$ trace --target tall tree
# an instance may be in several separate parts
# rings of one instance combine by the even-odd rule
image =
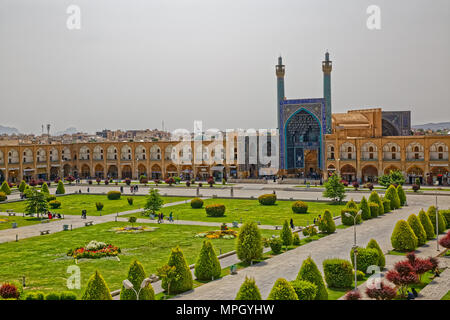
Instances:
[[[142,213],[142,215],[146,215],[146,216],[150,215],[150,213],[154,215],[157,211],[161,209],[164,201],[163,200],[160,195],[158,190],[153,188],[151,188],[147,197],[146,203],[144,207],[145,210]]]
[[[323,191],[323,196],[327,198],[330,198],[337,202],[341,203],[342,201],[345,197],[345,189],[344,185],[340,182],[342,180],[341,179],[338,174],[334,174],[324,183],[325,189],[324,193]]]
[[[34,188],[33,188],[28,191],[25,212],[28,215],[33,214],[37,214],[38,218],[40,213],[45,214],[48,210],[48,203],[46,199],[46,195],[44,192],[40,192]]]

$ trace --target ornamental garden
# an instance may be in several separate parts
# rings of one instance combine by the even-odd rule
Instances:
[[[80,299],[91,300],[107,300],[111,299],[136,300],[137,295],[123,279],[128,279],[134,288],[143,288],[139,294],[139,300],[167,299],[300,247],[314,241],[329,241],[326,237],[342,229],[390,214],[407,205],[407,197],[401,185],[389,184],[383,197],[374,190],[357,203],[351,199],[344,203],[345,187],[337,176],[332,176],[325,185],[324,196],[329,197],[332,202],[295,201],[279,200],[275,194],[265,194],[256,199],[207,199],[180,197],[162,197],[156,189],[150,189],[148,196],[124,196],[118,190],[104,194],[65,194],[64,185],[59,184],[54,196],[44,183],[40,189],[30,186],[21,186],[25,197],[21,201],[5,202],[13,191],[3,192],[5,198],[0,205],[0,212],[14,211],[16,216],[0,215],[0,230],[8,230],[14,221],[19,228],[48,221],[54,223],[59,219],[49,219],[47,212],[70,217],[80,215],[82,210],[87,210],[87,216],[117,217],[96,224],[0,244],[0,295],[1,299],[52,300]],[[444,234],[450,227],[450,210],[438,210],[432,206],[397,222],[391,236],[392,251],[384,253],[375,239],[348,251],[348,259],[334,258],[325,259],[318,265],[311,257],[299,262],[297,278],[290,281],[284,278],[278,278],[267,296],[262,296],[254,278],[245,278],[236,295],[236,300],[312,300],[361,299],[362,292],[352,290],[355,282],[359,285],[367,281],[371,275],[370,267],[386,268],[386,256],[401,255],[405,257],[388,270],[380,288],[368,288],[364,293],[367,297],[378,300],[405,299],[409,290],[413,288],[419,293],[441,270],[437,258],[420,258],[413,252],[434,238],[437,233],[442,234],[440,244],[445,248],[450,248],[450,233]],[[67,290],[68,267],[76,265],[81,273],[79,287]],[[223,254],[236,256],[236,263],[225,265],[220,259]],[[169,221],[156,224],[156,219],[161,217],[161,212]],[[197,225],[196,222],[216,222],[216,226]],[[154,283],[160,281],[162,291],[154,292]]]

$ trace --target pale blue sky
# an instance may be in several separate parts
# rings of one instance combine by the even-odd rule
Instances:
[[[450,0],[397,0],[393,1],[367,0],[194,0],[0,0],[0,124],[17,127],[21,132],[40,132],[41,123],[52,123],[53,132],[72,126],[90,132],[103,128],[118,129],[160,128],[162,119],[169,129],[182,128],[192,129],[194,120],[204,120],[204,127],[231,128],[270,128],[276,126],[276,82],[274,66],[280,52],[286,65],[286,94],[288,98],[322,97],[322,79],[321,62],[327,48],[334,63],[332,78],[333,112],[344,112],[350,108],[380,106],[387,110],[412,110],[412,123],[450,121],[450,93],[448,76],[450,72]],[[381,7],[381,31],[371,31],[366,28],[366,9],[371,3]],[[81,7],[81,30],[69,31],[66,27],[66,9],[71,3]]]

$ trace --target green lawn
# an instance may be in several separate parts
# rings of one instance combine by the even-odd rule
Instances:
[[[166,217],[172,211],[174,219],[195,221],[218,222],[223,222],[230,223],[233,221],[243,222],[250,221],[259,221],[264,225],[282,225],[284,221],[292,218],[296,226],[304,226],[312,223],[314,218],[316,218],[319,214],[323,215],[325,209],[330,210],[333,215],[340,215],[340,212],[344,205],[335,205],[327,203],[315,202],[308,202],[308,214],[294,214],[291,208],[294,201],[277,201],[276,205],[268,206],[263,206],[256,200],[224,199],[205,199],[204,206],[217,203],[223,203],[226,207],[225,217],[208,217],[204,208],[196,209],[191,208],[190,203],[163,208],[162,211]],[[137,214],[128,214],[137,216]]]
[[[61,208],[57,209],[50,209],[51,212],[64,214],[67,215],[81,215],[81,210],[86,209],[87,211],[87,215],[95,216],[104,215],[131,210],[138,209],[144,207],[146,200],[146,196],[143,195],[139,196],[123,196],[118,200],[108,200],[106,195],[73,194],[59,197],[56,199],[62,203]],[[26,201],[21,201],[3,204],[0,204],[0,211],[4,213],[7,209],[11,209],[15,212],[24,212],[26,205]],[[187,197],[163,197],[164,203],[175,202],[190,199]],[[102,211],[97,211],[95,204],[97,202],[101,202],[105,205]],[[129,205],[127,201],[127,197],[132,197],[134,201],[133,205]]]
[[[450,300],[450,291],[449,291],[444,295],[445,296],[440,299],[442,300]]]
[[[333,288],[327,287],[328,295],[328,300],[337,300],[344,296],[347,292],[353,289],[353,288],[354,287],[345,289],[337,288]],[[357,281],[357,285],[359,286],[365,282],[367,281],[368,277],[367,277],[362,280]]]
[[[31,225],[38,224],[42,222],[43,220],[39,218],[35,217],[10,216],[6,216],[2,215],[0,217],[0,230],[3,230],[12,228],[12,223],[15,222],[17,223],[17,227],[21,227]],[[52,222],[53,220],[43,219],[46,221]]]
[[[69,249],[82,246],[93,240],[108,242],[121,248],[120,261],[114,258],[78,260],[78,265],[81,270],[81,290],[74,290],[79,296],[82,291],[88,279],[95,270],[99,270],[105,279],[111,290],[120,289],[121,283],[126,277],[129,265],[135,259],[140,261],[148,274],[155,273],[156,269],[167,262],[171,248],[179,245],[182,249],[189,264],[194,264],[204,239],[200,238],[194,238],[195,234],[209,230],[218,229],[213,227],[189,226],[161,224],[156,231],[133,234],[117,234],[111,231],[112,227],[128,225],[128,223],[116,222],[101,224],[43,236],[34,237],[15,242],[4,243],[0,244],[0,283],[4,281],[21,280],[22,276],[26,277],[27,290],[41,290],[47,292],[51,290],[66,290],[66,284],[68,276],[67,267],[75,264],[75,260],[65,255]],[[228,252],[235,249],[235,240],[214,239],[212,242],[218,255],[220,248],[222,253]],[[262,230],[263,236],[269,237],[280,232],[270,230]],[[154,223],[149,225],[155,227]]]

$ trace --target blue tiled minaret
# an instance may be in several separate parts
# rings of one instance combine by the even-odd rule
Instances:
[[[283,150],[283,125],[281,115],[281,103],[285,98],[284,78],[285,74],[285,67],[282,63],[282,59],[281,55],[278,59],[278,63],[276,66],[277,88],[277,125],[279,132],[280,146],[279,144],[280,150]],[[283,161],[284,157],[280,152],[280,169],[283,169]]]
[[[324,76],[323,89],[324,93],[323,93],[326,105],[325,110],[326,108],[326,133],[331,133],[332,120],[331,101],[331,80],[332,62],[329,58],[329,54],[330,53],[326,52],[325,57],[325,61],[322,62],[322,68]]]

